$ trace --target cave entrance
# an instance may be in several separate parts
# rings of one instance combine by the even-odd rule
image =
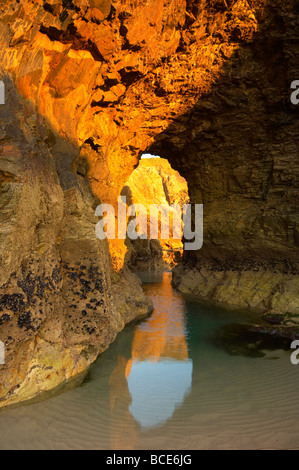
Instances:
[[[127,181],[121,193],[121,195],[126,197],[126,201],[127,205],[133,205],[142,204],[146,209],[148,215],[147,228],[147,236],[143,238],[138,238],[135,240],[127,240],[128,250],[128,265],[131,270],[136,271],[157,271],[171,269],[182,259],[183,250],[182,235],[178,239],[173,229],[173,217],[171,210],[176,207],[177,214],[183,214],[183,205],[189,203],[188,185],[185,179],[175,170],[171,166],[168,160],[155,155],[147,154],[143,154],[137,167],[133,172]],[[158,229],[158,238],[154,238],[150,235],[153,222],[153,217],[148,217],[151,212],[150,206],[154,204],[160,206],[167,206],[170,210],[169,237],[163,239],[163,220],[160,213],[156,221]]]

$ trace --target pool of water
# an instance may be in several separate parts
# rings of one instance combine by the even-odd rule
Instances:
[[[264,357],[255,358],[228,354],[227,350],[215,346],[211,338],[225,324],[248,321],[248,314],[206,305],[173,290],[171,286],[171,272],[153,276],[142,276],[145,293],[152,298],[155,308],[153,314],[144,321],[127,326],[110,347],[92,366],[86,379],[80,387],[52,398],[46,401],[0,412],[0,449],[247,449],[278,449],[299,448],[299,366],[291,365],[290,352],[279,350],[267,352]]]

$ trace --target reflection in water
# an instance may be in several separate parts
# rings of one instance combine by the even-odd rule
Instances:
[[[176,408],[183,402],[184,398],[191,388],[192,382],[192,360],[188,358],[188,348],[186,338],[184,300],[171,288],[171,273],[164,273],[163,278],[164,285],[163,294],[154,299],[155,310],[147,320],[139,324],[135,328],[130,360],[126,361],[124,357],[119,356],[118,363],[110,378],[111,392],[111,411],[113,411],[116,398],[125,400],[129,392],[132,400],[129,410],[135,420],[144,428],[149,428],[162,423],[171,417]],[[121,397],[116,397],[114,391],[113,380],[123,381],[125,376],[127,383],[123,388],[124,392]],[[132,428],[132,438],[134,433]]]
[[[149,428],[161,424],[171,417],[178,406],[182,404],[186,394],[190,391],[192,382],[192,361],[177,362],[163,361],[158,363],[144,362],[137,362],[133,363],[132,371],[128,380],[129,389],[132,396],[132,403],[129,409],[132,415],[143,428]],[[140,394],[141,388],[144,388],[144,393]]]
[[[128,361],[125,357],[118,355],[118,363],[114,370],[113,370],[109,379],[110,393],[111,424],[110,443],[110,449],[121,450],[133,449],[135,446],[137,435],[136,425],[134,419],[131,414],[128,407],[131,402],[131,396],[128,387],[126,377],[126,369]]]
[[[151,317],[136,327],[132,347],[132,357],[128,362],[126,369],[126,375],[130,392],[132,397],[132,403],[129,410],[133,416],[144,429],[160,424],[170,418],[177,406],[182,403],[192,384],[192,362],[188,357],[188,348],[186,338],[184,302],[181,296],[177,295],[171,286],[171,273],[164,273],[164,288],[163,295],[153,300],[155,309]],[[140,390],[144,390],[143,395]]]
[[[299,406],[298,402],[299,384],[298,366],[291,364],[289,351],[267,352],[265,357],[256,358],[230,355],[225,350],[217,348],[211,339],[223,325],[248,322],[252,314],[226,310],[197,301],[171,290],[169,273],[162,279],[156,278],[153,283],[144,284],[145,293],[153,299],[156,309],[152,316],[137,325],[128,325],[118,336],[114,342],[91,367],[88,379],[80,387],[46,401],[0,412],[0,449],[147,449],[151,450],[180,449],[283,449],[299,447]]]

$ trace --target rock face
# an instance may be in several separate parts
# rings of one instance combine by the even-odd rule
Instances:
[[[178,262],[182,260],[183,246],[181,239],[174,239],[172,227],[172,216],[163,218],[154,217],[155,213],[149,218],[151,204],[168,207],[173,205],[177,205],[177,210],[178,218],[182,218],[183,205],[189,203],[188,187],[186,181],[177,171],[173,170],[167,160],[159,158],[150,159],[142,159],[137,167],[133,172],[122,190],[122,195],[126,196],[127,205],[136,204],[141,204],[145,207],[148,217],[147,231],[145,233],[149,239],[139,239],[130,241],[130,257],[127,262],[128,266],[134,271],[157,270],[161,270],[174,267]],[[150,239],[151,223],[159,228],[159,239]],[[166,223],[170,219],[169,228],[170,238],[163,239],[160,231],[167,230]]]
[[[99,242],[94,235],[94,210],[99,201],[114,204],[144,150],[164,157],[187,179],[191,203],[204,203],[204,247],[197,253],[186,253],[183,265],[177,268],[174,283],[179,289],[231,304],[254,307],[275,313],[298,313],[298,116],[299,108],[290,103],[290,83],[298,78],[298,2],[294,0],[114,0],[25,0],[1,1],[0,55],[1,77],[6,83],[6,106],[1,105],[0,160],[1,247],[0,339],[6,344],[6,366],[0,366],[0,406],[27,399],[58,386],[73,376],[84,371],[99,352],[106,348],[126,322],[150,309],[136,280],[122,265],[127,249],[120,243],[110,243],[110,254],[106,242]]]
[[[191,292],[202,297],[241,307],[251,307],[275,313],[299,312],[298,291],[299,244],[298,233],[299,148],[298,123],[299,109],[290,103],[290,84],[299,74],[298,23],[298,3],[292,2],[275,3],[267,2],[257,33],[245,46],[240,38],[240,46],[225,64],[221,76],[209,91],[199,100],[190,113],[186,113],[169,126],[154,150],[168,157],[171,163],[178,162],[177,167],[188,182],[191,201],[204,204],[204,247],[196,254],[186,253],[185,264],[177,269],[173,284],[183,292]]]
[[[0,407],[31,399],[49,390],[59,387],[86,371],[90,363],[95,360],[99,353],[105,350],[125,324],[140,315],[146,315],[152,308],[150,301],[145,298],[135,276],[125,269],[118,273],[114,272],[109,253],[107,241],[96,240],[94,228],[97,221],[93,209],[96,205],[96,201],[84,179],[75,177],[73,173],[64,172],[60,179],[54,161],[63,155],[63,159],[72,158],[74,152],[64,142],[59,143],[50,151],[43,138],[44,129],[29,105],[26,109],[14,96],[12,84],[7,89],[7,104],[0,109],[1,138],[0,147],[0,179],[1,231],[0,255],[1,261],[0,324],[1,340],[5,345],[5,365],[0,367]]]

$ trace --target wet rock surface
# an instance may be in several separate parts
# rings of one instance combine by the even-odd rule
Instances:
[[[222,327],[211,340],[216,347],[223,349],[230,355],[238,355],[256,358],[265,356],[267,352],[282,349],[287,351],[291,351],[291,342],[299,339],[299,327],[284,327],[280,326],[272,327],[265,325],[235,324],[230,324]]]

